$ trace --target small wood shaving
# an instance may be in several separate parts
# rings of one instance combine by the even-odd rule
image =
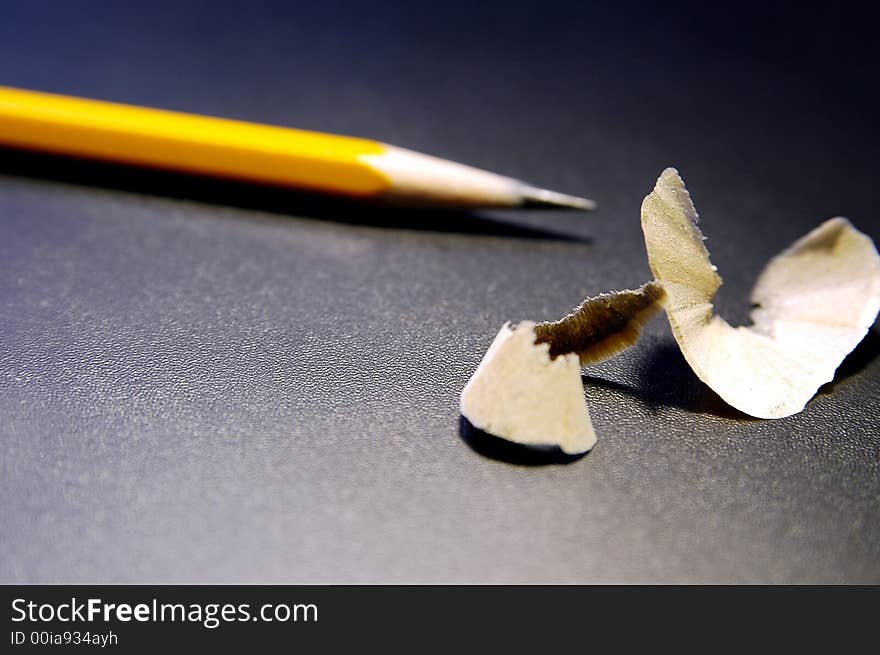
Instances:
[[[559,321],[539,324],[523,320],[514,326],[508,323],[503,326],[461,394],[460,412],[475,427],[488,433],[516,443],[532,446],[558,446],[565,454],[579,454],[589,451],[597,441],[585,400],[581,376],[581,365],[604,360],[634,343],[643,323],[658,310],[664,294],[660,285],[651,282],[634,291],[629,290],[602,295],[585,300],[575,311]]]

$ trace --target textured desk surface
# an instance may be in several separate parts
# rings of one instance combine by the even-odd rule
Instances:
[[[0,83],[372,137],[597,198],[602,209],[593,215],[499,212],[460,216],[323,206],[302,198],[2,152],[0,175],[0,582],[880,582],[880,357],[877,326],[830,384],[797,416],[769,423],[741,418],[698,382],[679,355],[664,318],[655,319],[635,349],[587,372],[586,394],[600,440],[592,454],[570,464],[531,466],[485,458],[459,436],[458,395],[503,320],[558,318],[590,293],[638,285],[649,277],[638,219],[639,204],[665,165],[677,165],[691,190],[725,284],[717,303],[723,314],[742,320],[751,282],[766,259],[827,217],[844,214],[876,240],[880,235],[876,190],[877,138],[870,95],[878,76],[866,45],[842,23],[791,24],[786,15],[651,14],[630,6],[612,13],[509,5],[499,16],[475,7],[409,8],[405,13],[322,3],[321,9],[276,9],[262,4],[210,11],[152,2],[149,10],[10,7],[0,27]]]

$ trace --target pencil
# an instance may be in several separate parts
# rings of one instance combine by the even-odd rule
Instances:
[[[596,208],[593,201],[539,188],[515,179],[436,157],[366,139],[127,105],[0,86],[0,145],[52,153],[293,188],[402,205],[468,208],[489,207],[555,207],[588,210]]]

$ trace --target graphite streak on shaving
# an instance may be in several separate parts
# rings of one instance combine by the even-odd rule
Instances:
[[[831,381],[838,366],[870,330],[880,309],[880,257],[871,239],[854,228],[847,219],[839,217],[827,220],[767,263],[752,291],[752,325],[734,328],[714,313],[712,301],[722,282],[710,260],[702,234],[697,226],[698,216],[684,183],[674,168],[665,169],[642,205],[641,218],[650,268],[667,293],[666,313],[675,340],[695,374],[729,404],[747,414],[761,418],[781,418],[801,411],[823,383]]]
[[[581,376],[581,366],[609,358],[634,343],[644,322],[660,309],[664,294],[662,287],[653,281],[636,290],[627,290],[589,298],[570,314],[559,321],[537,324],[531,321],[522,321],[515,325],[505,323],[461,394],[460,413],[477,428],[495,436],[528,446],[557,446],[566,454],[579,454],[589,451],[595,444],[596,438],[585,400]]]

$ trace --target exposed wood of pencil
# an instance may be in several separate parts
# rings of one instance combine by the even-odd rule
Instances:
[[[409,205],[464,207],[518,207],[541,206],[587,210],[596,207],[592,201],[534,187],[523,182],[469,166],[366,139],[328,134],[10,88],[0,86],[0,145],[123,163],[290,187]]]

